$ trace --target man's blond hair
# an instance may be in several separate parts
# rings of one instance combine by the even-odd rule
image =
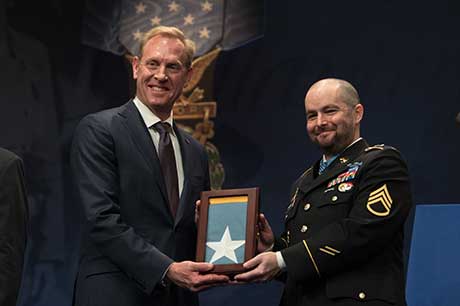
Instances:
[[[191,40],[186,38],[183,32],[179,29],[175,27],[165,26],[160,26],[153,28],[144,34],[140,44],[140,57],[142,57],[144,47],[147,42],[154,37],[159,36],[163,36],[168,37],[175,38],[179,40],[184,44],[185,48],[184,50],[185,60],[184,64],[188,68],[190,67],[195,53],[195,43]]]

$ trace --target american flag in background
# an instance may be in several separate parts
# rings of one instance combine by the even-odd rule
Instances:
[[[121,55],[127,51],[132,54],[138,54],[139,48],[138,46],[143,33],[158,25],[174,26],[179,28],[191,39],[197,44],[197,56],[203,55],[218,45],[224,50],[232,49],[263,35],[264,23],[264,0],[148,0],[111,0],[88,0],[86,4],[86,12],[83,23],[82,36],[82,42],[93,47]]]

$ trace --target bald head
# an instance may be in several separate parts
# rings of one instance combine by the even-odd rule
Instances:
[[[335,96],[350,107],[354,107],[355,105],[360,104],[360,99],[357,90],[348,82],[344,80],[332,78],[326,78],[328,79],[323,79],[313,84],[308,91],[306,97],[306,104],[309,93],[314,94],[320,94],[325,92],[330,91],[334,92]]]

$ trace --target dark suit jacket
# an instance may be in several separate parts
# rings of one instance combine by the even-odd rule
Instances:
[[[131,101],[121,107],[107,110],[86,116],[77,127],[72,147],[71,160],[79,201],[83,207],[87,225],[83,239],[79,270],[76,284],[75,301],[76,305],[140,305],[193,305],[197,303],[196,295],[170,284],[164,285],[162,281],[166,269],[174,261],[193,260],[195,256],[196,238],[196,229],[194,221],[194,208],[201,191],[209,189],[208,159],[204,148],[188,134],[174,127],[179,140],[184,168],[184,185],[176,218],[172,217],[167,199],[167,193],[156,151],[150,135],[134,103]]]
[[[412,205],[407,166],[396,149],[386,146],[369,147],[363,139],[348,148],[328,167],[324,173],[318,176],[318,162],[301,176],[294,185],[291,202],[286,213],[285,222],[286,231],[276,243],[276,249],[280,249],[287,266],[287,280],[282,304],[291,306],[300,305],[318,306],[349,305],[373,305],[377,306],[392,305],[405,306],[405,287],[402,250],[403,246],[403,225]]]
[[[0,305],[5,306],[15,306],[21,282],[21,278],[27,234],[27,222],[28,214],[27,197],[25,189],[23,168],[21,159],[13,153],[0,148]]]

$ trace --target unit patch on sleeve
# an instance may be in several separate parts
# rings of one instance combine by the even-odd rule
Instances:
[[[386,183],[383,186],[370,193],[367,203],[367,208],[369,212],[375,215],[380,217],[387,216],[390,212],[393,201],[389,192]]]

